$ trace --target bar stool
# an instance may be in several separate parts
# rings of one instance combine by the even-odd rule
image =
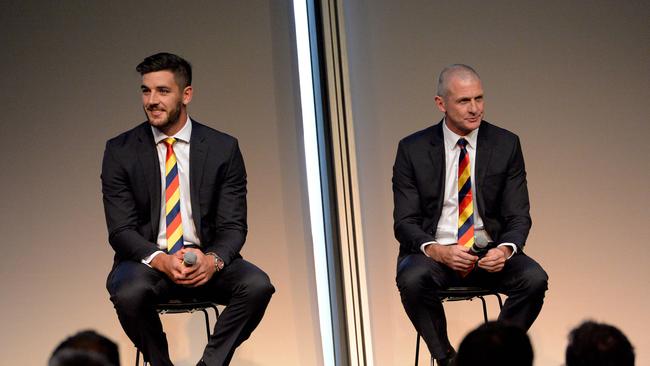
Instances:
[[[205,318],[206,332],[207,339],[209,340],[210,334],[210,328],[209,317],[207,309],[213,309],[215,316],[215,320],[217,320],[219,316],[219,312],[216,304],[211,302],[206,302],[191,300],[193,301],[184,301],[175,299],[168,302],[156,305],[156,310],[160,315],[167,314],[192,313],[199,311],[203,313]],[[136,366],[139,366],[140,356],[140,350],[136,348]],[[143,365],[148,365],[148,362],[144,362]]]
[[[487,306],[484,297],[492,295],[496,297],[498,301],[500,310],[502,308],[503,304],[500,294],[496,291],[485,289],[478,287],[450,287],[444,290],[438,291],[438,294],[442,302],[467,301],[465,300],[471,301],[476,298],[480,299],[482,303],[484,322],[487,323],[488,321]],[[415,366],[418,366],[419,356],[420,340],[421,336],[417,332],[416,345]],[[434,359],[432,356],[430,365],[434,366]]]

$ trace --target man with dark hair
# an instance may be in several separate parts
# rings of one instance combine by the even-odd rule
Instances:
[[[566,366],[634,366],[635,362],[635,356],[633,347],[625,335],[617,328],[607,324],[590,321],[586,321],[571,331],[565,357]]]
[[[169,71],[173,73],[175,81],[179,86],[182,89],[192,84],[192,74],[191,65],[184,59],[176,55],[168,53],[159,53],[146,58],[136,67],[136,71],[142,75],[158,71]]]
[[[466,335],[459,347],[454,366],[532,366],[533,362],[533,349],[529,339],[525,331],[519,327],[500,322],[489,322],[478,327]]]
[[[481,80],[475,70],[466,65],[457,64],[446,67],[440,74],[435,102],[444,117],[440,123],[413,134],[400,141],[393,170],[394,214],[394,232],[400,244],[396,281],[406,313],[439,365],[448,365],[456,354],[447,337],[445,314],[437,292],[451,286],[478,286],[498,291],[509,296],[498,318],[526,329],[530,327],[541,310],[549,278],[541,266],[522,252],[531,224],[525,166],[519,139],[515,134],[484,121],[484,98]]]
[[[198,365],[228,365],[235,349],[250,336],[261,320],[274,290],[266,273],[241,257],[240,252],[247,234],[246,189],[246,175],[243,159],[236,139],[197,122],[189,117],[187,109],[193,95],[191,65],[181,57],[167,53],[158,53],[147,58],[136,67],[142,77],[142,102],[147,121],[107,142],[102,167],[102,191],[110,243],[115,252],[114,264],[107,280],[107,287],[122,327],[147,360],[155,366],[172,365],[168,352],[167,342],[155,305],[173,298],[213,301],[227,306],[220,316]],[[196,256],[196,264],[185,263],[184,256],[188,252]]]
[[[68,366],[81,365],[88,366],[92,365],[105,366],[120,366],[118,346],[111,340],[91,330],[85,330],[77,333],[69,337],[59,344],[53,352],[49,362],[49,366]]]

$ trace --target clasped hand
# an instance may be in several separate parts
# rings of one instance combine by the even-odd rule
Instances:
[[[216,271],[213,258],[211,256],[207,256],[202,252],[195,248],[184,248],[173,254],[162,253],[156,256],[151,262],[152,267],[166,274],[174,283],[188,287],[196,287],[207,283]],[[186,266],[183,262],[183,257],[185,253],[191,251],[197,255],[197,262],[191,266]]]
[[[489,272],[497,272],[502,270],[508,256],[506,252],[509,248],[498,247],[490,249],[483,258],[479,259],[479,257],[469,253],[469,248],[456,245],[441,245],[433,244],[426,247],[427,254],[433,259],[446,265],[456,271],[461,272],[467,272],[473,269],[475,265]]]

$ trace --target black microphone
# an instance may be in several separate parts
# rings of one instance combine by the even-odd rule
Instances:
[[[475,236],[475,242],[470,248],[469,253],[478,256],[479,258],[485,255],[487,251],[487,247],[489,243],[485,233],[483,232],[477,232]]]
[[[195,253],[190,251],[186,252],[185,251],[183,258],[183,263],[184,265],[189,267],[194,265],[197,261],[197,257]]]

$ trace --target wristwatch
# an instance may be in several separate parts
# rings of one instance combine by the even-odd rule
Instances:
[[[209,255],[214,257],[214,261],[216,270],[218,272],[222,270],[225,265],[225,264],[221,257],[219,257],[216,253],[210,252],[205,254],[208,255]]]

